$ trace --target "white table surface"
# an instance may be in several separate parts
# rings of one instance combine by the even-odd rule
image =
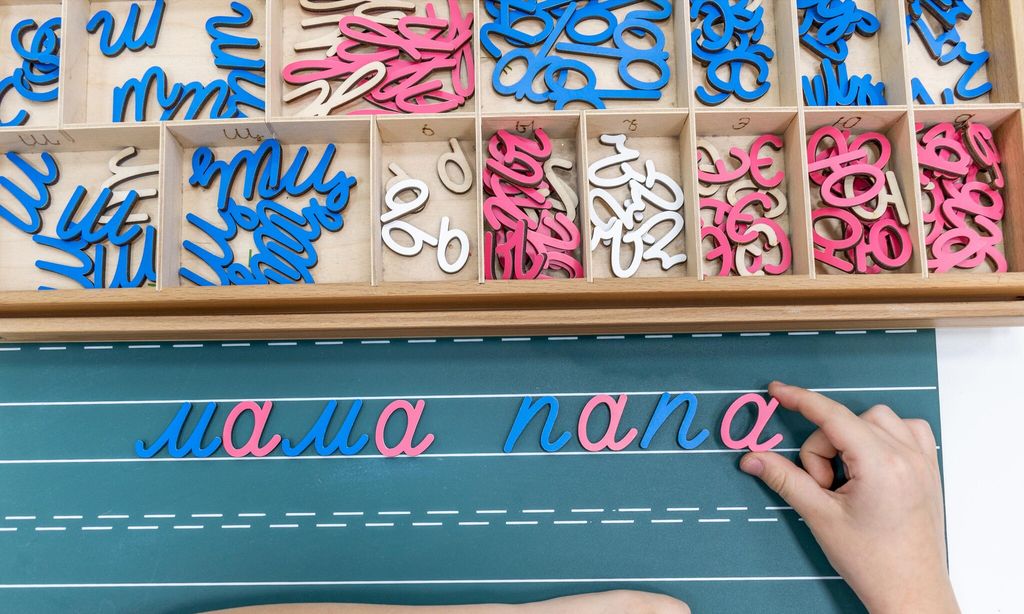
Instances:
[[[951,575],[963,612],[971,614],[1014,613],[1024,612],[1024,597],[1020,592],[1024,569],[1024,456],[1016,446],[1024,433],[1024,402],[1016,387],[1024,384],[1024,328],[1001,329],[947,329],[938,331],[937,338],[947,529]]]

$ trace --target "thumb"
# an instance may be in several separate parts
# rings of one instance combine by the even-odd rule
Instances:
[[[811,518],[819,515],[833,504],[829,491],[821,488],[811,475],[780,454],[772,452],[747,453],[740,461],[740,469],[747,474],[757,477],[781,497],[804,518]]]

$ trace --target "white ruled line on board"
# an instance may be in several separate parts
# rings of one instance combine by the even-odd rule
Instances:
[[[688,394],[701,395],[739,395],[752,393],[767,394],[767,389],[709,389],[702,390],[612,391],[584,391],[580,392],[532,391],[504,393],[454,394],[440,395],[398,394],[367,396],[278,397],[253,395],[246,398],[187,399],[145,399],[123,400],[2,402],[0,407],[92,406],[146,405],[175,404],[236,403],[258,399],[266,399],[278,402],[316,402],[339,401],[389,401],[398,398],[411,398],[427,400],[462,400],[522,398],[528,396],[536,398],[542,396],[567,397],[592,397],[600,394],[636,396],[652,396]],[[916,392],[937,390],[937,386],[876,386],[872,387],[816,387],[809,390],[822,393],[855,392]]]
[[[68,348],[65,346],[44,346],[37,349],[40,351],[62,351]]]
[[[500,339],[503,342],[526,342],[531,341],[531,337],[504,337]]]
[[[557,519],[549,521],[555,526],[596,524],[605,525],[629,525],[645,522],[641,519],[629,518],[605,518],[590,516],[591,520],[575,519]],[[457,521],[451,526],[470,527],[499,526],[503,524],[509,526],[536,526],[546,524],[546,520],[535,520],[517,519],[504,521],[476,520]],[[651,511],[651,508],[613,508],[609,509],[589,508],[577,508],[570,511],[581,513],[621,513],[631,511]],[[365,528],[383,528],[400,526],[394,522],[387,522],[383,519],[362,523]],[[251,529],[253,525],[229,521],[218,526],[222,529],[231,530]],[[165,527],[154,525],[129,525],[121,527],[129,531],[155,531]],[[683,524],[684,518],[648,518],[651,524]],[[742,522],[744,518],[701,518],[698,523],[727,523],[733,521]],[[772,523],[781,521],[779,517],[751,517],[745,519],[751,523]],[[315,528],[345,528],[350,524],[338,522],[321,522],[315,524]],[[106,531],[115,529],[113,525],[105,526],[88,525],[77,527],[84,531]],[[64,531],[67,527],[53,526],[44,526],[36,527],[28,526],[25,530],[33,529],[37,531]],[[412,522],[411,526],[443,526],[442,521],[432,522]],[[271,524],[268,528],[301,528],[298,523],[290,524]],[[720,506],[715,509],[720,511],[747,510],[747,507],[728,507]],[[173,528],[192,529],[202,529],[204,525],[174,525]],[[174,514],[144,514],[144,518],[159,517],[174,517]],[[394,512],[380,511],[376,515],[403,514],[410,515],[414,512]],[[524,513],[548,513],[556,510],[523,510]],[[238,516],[266,516],[266,513],[239,513]],[[505,510],[479,510],[477,514],[497,511],[505,515]],[[311,512],[290,515],[310,516],[316,514]],[[17,531],[17,527],[8,527],[7,531]],[[70,516],[70,518],[84,518],[81,516]],[[55,516],[56,520],[67,516]],[[682,508],[668,508],[669,510]]]
[[[842,581],[842,576],[722,576],[718,577],[666,577],[550,578],[445,579],[395,580],[247,581],[223,582],[173,582],[75,583],[0,584],[0,590],[13,589],[23,589],[152,588],[271,587],[334,586],[391,586],[418,585],[567,584],[637,583],[764,582]]]
[[[380,454],[360,454],[351,456],[337,455],[323,456],[313,455],[291,456],[235,457],[227,456],[195,457],[109,458],[64,459],[0,459],[0,465],[90,464],[123,463],[200,462],[311,461],[337,461],[378,460],[388,458]],[[597,451],[536,452],[436,453],[425,453],[418,455],[416,459],[477,458],[499,458],[508,459],[542,457],[548,458],[609,455],[618,456],[700,455],[719,454],[733,455],[744,454],[747,450],[716,449],[694,450],[671,449],[667,450],[629,450],[613,451],[609,450]],[[799,448],[774,448],[772,452],[783,453],[799,453]]]
[[[223,347],[251,347],[251,343],[221,343],[222,348]]]
[[[158,349],[163,347],[159,344],[129,344],[127,349]],[[887,334],[914,334],[920,332],[916,329],[889,329],[882,331]],[[792,331],[785,333],[790,336],[814,336],[822,334],[818,331]],[[723,337],[723,333],[695,333],[690,335],[693,338],[716,338]],[[200,348],[205,346],[201,343],[178,343],[169,346],[175,348]],[[599,335],[593,338],[600,340],[618,340],[625,339],[625,335]],[[580,336],[546,337],[550,341],[572,341],[579,340]],[[378,339],[376,340],[360,340],[359,343],[368,345],[375,344],[389,344],[392,340]],[[645,334],[644,339],[665,339],[675,337],[670,334]],[[739,333],[739,337],[752,337],[769,336],[773,333],[763,332]],[[43,351],[67,350],[67,346],[43,346],[36,349]],[[313,345],[343,345],[345,341],[315,341]],[[297,346],[298,342],[268,342],[267,346]],[[408,339],[406,343],[435,343],[438,339]],[[250,347],[251,343],[221,343],[221,347]],[[81,346],[86,350],[98,350],[115,349],[114,346],[91,346]],[[866,334],[868,331],[834,331],[836,335]],[[502,341],[531,341],[530,336],[521,338],[501,338]],[[0,347],[0,352],[9,351],[20,351],[22,347]],[[482,341],[482,339],[462,339],[454,338],[454,342]]]
[[[420,512],[406,510],[365,511],[333,512],[333,516],[380,516],[385,518],[371,519],[365,526],[386,526],[389,519],[385,517],[412,516]],[[617,508],[571,508],[567,511],[577,514],[607,514],[650,513],[654,509],[650,507],[621,507]],[[269,516],[264,512],[180,514],[197,518],[208,518],[235,517],[244,518]],[[8,519],[28,519],[51,518],[55,520],[72,519],[84,519],[84,515],[44,515],[42,516],[9,516]],[[632,524],[636,519],[618,518],[612,517],[607,521],[591,516],[593,523],[614,524]],[[553,508],[527,508],[519,511],[524,514],[543,515],[554,514],[557,510]],[[508,509],[481,509],[474,512],[479,515],[508,515]],[[320,512],[283,512],[284,516],[291,518],[298,517],[317,517]],[[149,513],[137,515],[147,519],[166,519],[175,518],[178,514],[158,514]],[[537,524],[547,522],[542,519],[514,519],[505,524]],[[749,506],[715,506],[716,511],[749,511]],[[489,523],[480,518],[457,523],[462,526],[485,526]],[[248,524],[242,525],[237,523],[246,521],[233,521],[229,519],[220,528],[251,528]],[[461,510],[428,510],[428,514],[454,515],[461,514]],[[130,530],[155,530],[161,527],[154,525],[144,526],[131,525],[123,527]],[[554,524],[587,524],[589,520],[553,520]],[[666,511],[698,511],[699,507],[668,507]],[[683,523],[682,518],[656,519],[656,523]],[[776,521],[778,517],[759,518],[755,517],[748,520],[752,522],[763,521],[767,522]],[[701,522],[729,522],[725,517],[715,519],[702,519]],[[777,506],[766,506],[765,510],[785,510],[793,508]],[[102,515],[100,517],[128,518],[128,515]],[[328,526],[348,526],[344,524],[319,523]],[[299,526],[290,524],[285,527]]]

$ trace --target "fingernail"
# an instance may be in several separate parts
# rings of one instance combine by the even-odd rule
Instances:
[[[756,477],[760,477],[764,470],[764,463],[760,458],[753,456],[748,456],[743,459],[740,464],[740,468],[743,472]]]

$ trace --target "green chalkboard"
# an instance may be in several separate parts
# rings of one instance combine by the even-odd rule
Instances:
[[[926,418],[938,434],[939,420],[934,334],[930,332],[802,333],[341,341],[6,345],[0,353],[0,612],[184,612],[270,602],[335,600],[413,604],[527,600],[613,588],[644,589],[678,596],[702,612],[847,612],[863,610],[850,590],[836,575],[794,511],[736,468],[740,453],[725,448],[718,430],[723,412],[741,393],[764,390],[772,378],[821,390],[859,410],[885,401],[907,417]],[[331,399],[339,401],[332,434],[356,398],[364,401],[350,440],[368,433],[369,445],[356,456],[285,456],[277,449],[267,457],[233,459],[220,450],[210,458],[137,457],[135,441],[153,442],[185,402],[218,404],[206,441],[220,432],[229,410],[242,400],[274,401],[266,433],[301,440]],[[662,392],[692,392],[699,402],[690,433],[709,428],[708,441],[689,451],[676,444],[680,415],[672,415],[645,450],[636,439],[622,452],[586,452],[575,435],[582,406],[596,393],[629,394],[621,428],[645,428]],[[374,428],[381,410],[393,399],[425,400],[417,437],[432,432],[436,441],[419,457],[382,458],[374,444]],[[501,451],[523,397],[556,396],[560,408],[554,432],[573,434],[565,448],[551,454],[540,449],[541,418],[530,424],[510,455]],[[766,431],[785,435],[781,448],[791,455],[811,429],[798,415],[779,411]],[[608,411],[595,411],[588,427],[596,440],[608,421]],[[247,412],[235,426],[239,445],[253,427]],[[405,430],[404,420],[393,419],[384,437],[392,442]],[[732,426],[737,434],[753,423],[752,412],[742,412]],[[193,410],[186,431],[199,420]]]

